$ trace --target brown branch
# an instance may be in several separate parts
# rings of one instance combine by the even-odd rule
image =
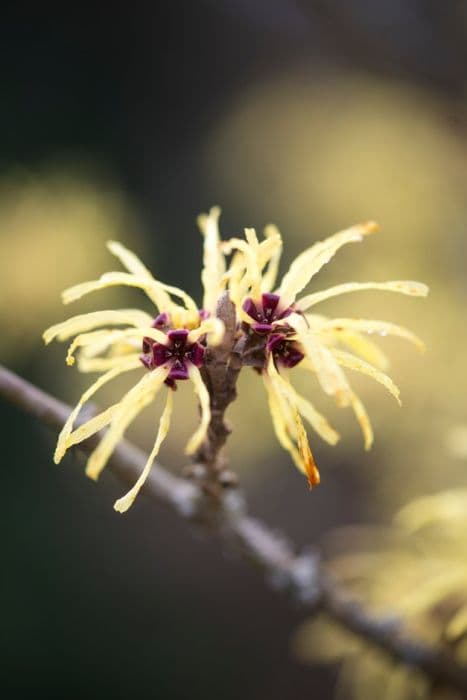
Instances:
[[[206,348],[206,361],[201,371],[210,396],[211,418],[206,439],[198,452],[196,456],[198,463],[192,470],[192,474],[205,491],[218,500],[222,492],[223,484],[228,485],[234,480],[233,475],[225,470],[226,463],[221,453],[228,436],[231,432],[225,418],[225,413],[228,407],[237,397],[236,385],[241,365],[232,354],[232,350],[235,344],[236,328],[237,324],[235,306],[225,292],[220,298],[217,304],[216,315],[223,321],[225,330],[222,342],[219,346]],[[202,470],[195,467],[202,465]]]
[[[174,509],[179,515],[207,526],[223,541],[234,546],[266,573],[274,586],[286,589],[304,607],[320,608],[345,628],[386,652],[397,662],[420,669],[434,682],[457,689],[467,698],[467,668],[459,664],[444,651],[407,636],[399,621],[381,619],[368,613],[361,604],[349,597],[321,566],[317,554],[312,552],[297,554],[296,549],[290,542],[258,520],[248,515],[241,495],[236,491],[227,492],[220,507],[213,513],[212,508],[206,508],[206,498],[202,491],[194,484],[172,475],[156,464],[143,490],[146,495]],[[0,396],[34,416],[54,430],[59,430],[71,411],[70,407],[0,366]],[[121,441],[108,464],[108,468],[126,483],[134,483],[146,461],[146,454],[126,441]],[[79,444],[79,449],[88,454],[96,444],[95,438]]]

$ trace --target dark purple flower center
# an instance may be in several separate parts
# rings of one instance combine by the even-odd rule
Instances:
[[[163,365],[170,367],[170,371],[166,380],[166,383],[173,387],[176,380],[187,380],[189,375],[188,372],[190,363],[197,367],[201,367],[203,363],[205,348],[198,342],[190,343],[188,340],[189,331],[185,329],[178,329],[167,332],[167,343],[163,344],[155,341],[148,337],[143,338],[142,353],[140,357],[142,363],[147,369],[152,370]]]
[[[251,324],[251,328],[257,333],[264,334],[270,333],[273,329],[273,322],[283,319],[290,315],[294,310],[290,307],[282,309],[280,305],[280,296],[272,293],[263,293],[260,302],[255,302],[250,298],[246,299],[243,305],[243,309],[255,322]]]
[[[274,360],[276,362],[287,368],[291,368],[295,366],[304,358],[304,354],[301,350],[299,345],[296,341],[288,339],[286,335],[282,333],[274,333],[269,336],[266,346],[266,349],[273,354]]]

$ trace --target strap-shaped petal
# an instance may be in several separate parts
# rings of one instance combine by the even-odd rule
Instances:
[[[320,482],[320,475],[311,450],[306,432],[298,410],[295,410],[295,418],[297,429],[297,445],[308,481],[310,489],[319,484]]]
[[[329,444],[334,445],[338,442],[340,436],[332,427],[327,420],[312,404],[312,403],[300,395],[291,384],[276,370],[272,354],[269,360],[267,369],[268,373],[276,383],[278,389],[284,393],[288,399],[296,408],[299,412],[309,423],[314,430]]]
[[[196,341],[204,335],[206,335],[210,344],[214,346],[219,345],[222,341],[225,330],[225,326],[221,319],[215,317],[211,317],[200,323],[198,327],[190,331],[188,336],[188,340],[191,344]]]
[[[141,474],[132,488],[122,497],[114,503],[114,508],[117,512],[124,513],[130,508],[139,492],[148,478],[154,461],[167,434],[169,429],[173,406],[173,392],[169,390],[167,393],[166,405],[160,419],[159,426],[155,442],[152,450],[148,458]]]
[[[261,294],[261,270],[259,260],[259,246],[254,229],[245,229],[246,241],[238,238],[233,238],[222,243],[222,248],[227,255],[234,250],[238,250],[243,254],[244,258],[242,262],[246,271],[242,279],[243,291],[244,295],[249,295],[258,300]],[[236,259],[241,261],[241,258]]]
[[[290,407],[285,398],[279,391],[270,375],[264,371],[262,376],[268,399],[268,403],[275,433],[280,445],[291,454],[294,462],[299,469],[303,472],[303,466],[300,459],[300,456],[295,446],[294,442],[297,438],[296,428]]]
[[[399,397],[400,391],[389,376],[375,368],[370,364],[351,354],[341,350],[333,349],[332,353],[340,365],[345,367],[362,373],[372,378],[384,386],[392,395],[401,406],[401,402]]]
[[[164,291],[159,283],[155,280],[145,277],[123,272],[111,272],[103,274],[100,279],[82,283],[69,288],[62,292],[62,300],[64,304],[68,304],[81,298],[90,293],[115,286],[126,286],[138,288],[144,291],[148,297],[160,311],[167,311],[166,304],[168,297],[165,293],[161,294]]]
[[[361,428],[364,439],[364,444],[365,450],[369,450],[373,443],[374,436],[370,420],[366,410],[363,404],[357,395],[352,392],[350,400],[351,406],[353,410]]]
[[[106,310],[78,315],[68,319],[47,329],[43,334],[43,339],[47,345],[56,338],[60,341],[66,340],[70,337],[96,328],[105,325],[115,325],[150,326],[152,321],[151,316],[143,311],[135,309],[124,309],[120,310]]]
[[[74,354],[77,348],[96,343],[98,343],[101,351],[105,350],[111,344],[118,341],[133,339],[140,339],[148,337],[162,344],[167,344],[167,336],[160,330],[150,327],[141,327],[139,328],[133,328],[120,331],[108,331],[110,330],[96,331],[78,335],[69,346],[66,359],[67,364],[71,366],[75,361]]]
[[[402,338],[414,344],[420,351],[424,351],[425,347],[423,342],[411,331],[403,327],[393,323],[376,320],[346,318],[336,318],[323,323],[321,329],[321,333],[327,330],[336,331],[348,331],[348,330],[373,334],[377,334],[381,336],[394,336]]]
[[[131,251],[121,244],[120,242],[109,240],[106,245],[108,249],[122,264],[129,272],[137,276],[140,276],[152,280],[154,279],[152,274],[135,253]]]
[[[71,432],[66,441],[66,450],[75,445],[87,439],[109,425],[118,409],[119,404],[116,403],[95,416]]]
[[[351,331],[337,331],[333,334],[328,330],[322,339],[326,341],[332,339],[332,345],[340,343],[354,354],[357,355],[374,366],[383,371],[387,370],[390,365],[389,359],[385,353],[381,350],[379,346],[367,337],[357,332]]]
[[[131,389],[125,395],[121,400],[107,432],[97,447],[89,457],[85,473],[92,479],[97,479],[104,468],[111,454],[122,437],[130,424],[143,409],[153,400],[169,373],[170,369],[162,366],[147,374]]]
[[[307,476],[310,488],[319,483],[319,475],[308,441],[305,430],[298,411],[294,405],[290,403],[272,375],[266,372],[262,375],[268,398],[268,402],[274,429],[277,438],[281,446],[288,451],[298,469]]]
[[[118,366],[101,375],[83,394],[64,425],[59,436],[54,456],[54,460],[57,465],[60,462],[66,451],[71,445],[76,443],[85,438],[70,440],[74,423],[83,405],[103,386],[121,374],[128,371],[142,367],[139,358],[120,358],[120,362]],[[97,427],[85,435],[87,437],[101,429],[106,423],[100,424],[95,417],[92,420]]]
[[[236,251],[233,256],[229,266],[224,275],[224,281],[228,286],[231,299],[237,309],[241,308],[241,304],[248,288],[243,286],[242,282],[244,278],[245,269],[245,262],[243,254],[239,251]]]
[[[312,278],[335,254],[342,246],[348,243],[361,241],[363,236],[377,231],[379,226],[374,222],[366,222],[349,228],[313,245],[298,256],[292,263],[288,271],[284,277],[277,293],[281,296],[283,305],[287,307],[294,303],[297,294],[309,283]]]
[[[130,353],[126,354],[121,354],[109,357],[87,357],[83,355],[78,357],[78,368],[80,372],[84,373],[101,372],[105,372],[112,369],[117,368],[122,364],[122,360],[126,360],[131,358],[138,362],[141,366],[140,353]]]
[[[202,214],[197,218],[198,225],[204,237],[203,262],[203,269],[201,275],[201,280],[204,288],[203,309],[211,313],[215,312],[217,301],[220,295],[224,285],[224,275],[226,270],[225,263],[225,257],[220,247],[220,242],[219,227],[218,223],[221,212],[220,207],[212,207],[208,214]]]
[[[306,296],[296,302],[295,307],[301,311],[305,311],[312,306],[323,301],[336,296],[352,292],[370,290],[389,291],[403,294],[411,296],[426,297],[429,291],[427,285],[414,281],[390,281],[381,283],[375,282],[359,283],[351,282],[338,285],[322,291],[313,293]]]
[[[267,269],[262,276],[261,289],[262,292],[271,292],[276,283],[279,265],[282,252],[282,239],[278,229],[275,225],[271,224],[265,227],[264,232],[267,240],[259,244],[263,247],[260,252],[260,256],[261,271],[268,262]]]
[[[319,335],[311,330],[303,317],[297,314],[293,314],[287,317],[287,322],[295,329],[298,339],[304,348],[305,354],[311,363],[317,376],[319,382],[325,393],[334,396],[338,405],[345,406],[350,404],[351,390],[345,375],[330,351],[322,342]]]
[[[112,357],[118,355],[123,356],[131,352],[135,353],[141,351],[141,338],[138,336],[134,338],[121,338],[124,331],[118,330],[96,331],[96,338],[87,342],[80,347],[79,358],[96,358],[103,353],[109,352]]]
[[[200,404],[201,416],[200,424],[195,432],[191,437],[188,442],[185,449],[185,453],[189,455],[194,454],[201,445],[206,436],[211,417],[209,393],[199,371],[194,365],[190,364],[189,369],[189,377],[192,382]]]
[[[125,247],[121,243],[114,241],[108,241],[107,246],[109,250],[122,264],[130,273],[152,281],[155,281],[153,276],[136,254]],[[153,293],[156,306],[160,309],[169,309],[172,303],[168,294],[161,288]]]

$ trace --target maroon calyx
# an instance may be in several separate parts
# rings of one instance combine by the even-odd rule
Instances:
[[[304,354],[301,350],[299,345],[296,341],[288,339],[286,335],[282,333],[272,333],[268,339],[266,346],[267,351],[272,353],[275,363],[278,363],[286,368],[293,368],[304,358]]]
[[[261,302],[254,302],[252,298],[247,298],[243,304],[243,310],[252,318],[254,322],[251,327],[256,333],[263,334],[269,334],[273,329],[273,322],[283,319],[290,315],[294,310],[290,307],[281,310],[280,301],[280,296],[272,293],[263,293],[261,297]]]
[[[185,329],[178,329],[167,332],[167,344],[163,344],[155,341],[148,337],[144,337],[142,348],[143,352],[140,356],[141,362],[147,369],[152,370],[163,365],[167,365],[170,369],[165,383],[175,389],[175,380],[185,380],[189,378],[189,367],[190,363],[196,367],[200,367],[203,363],[205,350],[203,346],[198,342],[190,343],[188,340],[189,331]]]
[[[164,312],[162,312],[156,317],[151,325],[155,328],[160,329],[167,327],[170,323],[170,321],[168,313]]]

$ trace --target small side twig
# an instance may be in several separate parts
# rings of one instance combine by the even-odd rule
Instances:
[[[273,531],[259,520],[248,515],[244,501],[239,491],[228,493],[222,500],[215,519],[205,517],[206,496],[196,485],[172,475],[156,464],[144,488],[145,495],[173,508],[180,516],[213,526],[221,540],[240,549],[245,556],[265,572],[276,587],[286,588],[297,602],[304,607],[320,608],[345,628],[387,653],[396,661],[423,671],[433,682],[456,689],[467,698],[467,670],[445,651],[408,636],[399,623],[382,619],[369,613],[361,604],[350,597],[323,568],[316,553],[308,552],[297,554],[297,550],[287,539]],[[7,401],[21,408],[55,430],[59,431],[72,409],[0,365],[0,395]],[[134,483],[146,461],[146,454],[126,441],[122,441],[108,463],[108,468],[125,483]],[[78,445],[82,452],[89,453],[95,445],[95,440],[91,439]]]

